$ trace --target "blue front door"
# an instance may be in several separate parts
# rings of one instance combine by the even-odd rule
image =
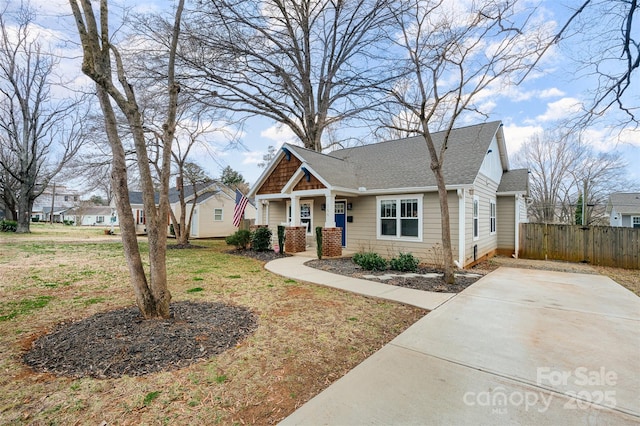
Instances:
[[[345,247],[346,245],[346,201],[336,201],[335,206],[335,219],[336,227],[342,228],[342,246]]]

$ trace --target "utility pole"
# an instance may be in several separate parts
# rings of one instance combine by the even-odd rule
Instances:
[[[55,182],[53,182],[52,193],[52,198],[50,216],[50,222],[52,226],[54,222],[54,220],[53,220],[55,201],[55,196],[56,186]]]

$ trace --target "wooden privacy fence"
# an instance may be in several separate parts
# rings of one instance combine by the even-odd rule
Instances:
[[[630,269],[640,269],[640,229],[602,226],[559,225],[532,223],[522,223],[520,227],[520,246],[519,257],[534,259],[562,260],[573,262],[583,262],[597,265],[618,267]]]

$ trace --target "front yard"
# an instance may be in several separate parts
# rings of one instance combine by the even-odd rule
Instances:
[[[276,276],[264,270],[260,261],[226,254],[227,246],[222,241],[197,241],[204,249],[168,250],[168,272],[173,301],[216,302],[248,308],[257,318],[257,329],[226,352],[185,367],[143,375],[104,379],[59,377],[46,373],[35,373],[23,364],[22,358],[36,337],[43,335],[62,322],[78,321],[99,313],[132,306],[134,301],[118,236],[105,236],[101,229],[78,229],[36,225],[31,235],[0,234],[0,346],[0,366],[4,374],[0,380],[0,424],[157,424],[275,424],[351,369],[425,314],[417,308],[362,297],[318,286],[308,285]]]

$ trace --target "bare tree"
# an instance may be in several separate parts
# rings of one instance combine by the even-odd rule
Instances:
[[[640,122],[637,89],[632,89],[637,83],[637,74],[640,67],[640,26],[638,22],[640,11],[637,0],[585,0],[572,9],[570,16],[554,38],[554,43],[549,45],[545,52],[553,45],[568,46],[568,52],[577,66],[576,75],[585,77],[591,81],[591,103],[587,104],[578,124],[584,126],[600,118],[607,112],[622,112],[620,123],[623,127],[629,124],[637,126]]]
[[[562,222],[567,223],[574,216],[570,208],[572,192],[574,188],[575,178],[571,175],[574,165],[578,163],[581,152],[576,148],[578,141],[570,134],[563,134],[558,131],[549,130],[541,134],[535,134],[526,141],[516,156],[516,161],[528,169],[530,173],[529,182],[530,197],[532,201],[528,208],[528,212],[532,221],[540,223],[553,223]]]
[[[396,131],[418,134],[424,138],[430,161],[430,166],[436,178],[440,205],[444,268],[444,278],[447,283],[454,283],[454,269],[447,190],[443,172],[444,160],[450,133],[458,124],[464,112],[471,111],[480,114],[474,103],[490,85],[506,84],[519,73],[523,73],[531,66],[540,50],[544,26],[536,30],[530,12],[525,9],[521,12],[517,2],[477,2],[468,7],[455,2],[411,0],[404,2],[396,2],[393,7],[398,34],[392,36],[405,56],[397,61],[399,67],[404,67],[403,76],[388,92],[391,101],[387,104],[392,117],[401,116],[402,120],[389,120],[386,126]],[[445,133],[443,144],[435,144],[431,133],[439,130]]]
[[[171,218],[174,225],[174,230],[176,238],[176,244],[179,246],[188,246],[193,218],[193,213],[198,201],[199,197],[206,194],[212,189],[209,186],[214,182],[198,164],[192,162],[184,161],[179,167],[176,189],[178,192],[180,211],[180,216],[176,217],[175,213],[171,209]],[[187,188],[186,184],[190,185],[191,191],[190,199],[187,201],[185,188]]]
[[[263,116],[289,127],[306,148],[323,151],[323,134],[331,126],[359,116],[379,100],[379,93],[375,89],[389,74],[381,72],[389,68],[372,58],[383,40],[385,26],[389,21],[388,0],[312,1],[269,0],[265,1],[197,1],[197,11],[193,12],[181,56],[190,69],[190,85],[199,92],[203,102],[222,102],[231,111]]]
[[[575,223],[576,203],[584,198],[584,216],[586,225],[593,223],[595,209],[604,205],[609,194],[621,185],[632,187],[632,183],[627,181],[624,171],[627,164],[619,153],[605,153],[597,152],[581,139],[579,134],[562,132],[558,130],[548,130],[530,137],[516,156],[516,161],[530,171],[530,195],[531,203],[528,209],[531,220],[540,223]]]
[[[133,87],[127,79],[127,73],[118,48],[111,41],[109,21],[108,0],[100,0],[98,21],[90,0],[69,0],[82,45],[83,55],[82,71],[94,81],[104,116],[106,131],[112,153],[113,163],[112,175],[115,198],[119,216],[125,255],[128,263],[137,304],[145,318],[170,317],[169,306],[171,295],[167,287],[166,259],[167,220],[170,208],[168,196],[171,167],[171,148],[174,138],[179,87],[175,81],[175,53],[177,46],[184,0],[179,1],[171,34],[171,48],[169,54],[166,88],[168,95],[167,115],[163,128],[163,153],[160,179],[159,205],[155,204],[155,190],[141,114]],[[127,120],[134,144],[141,182],[149,245],[150,280],[146,277],[137,243],[134,220],[128,196],[127,172],[124,148],[118,131],[116,116],[110,100],[114,101]],[[114,71],[119,84],[114,83]]]
[[[71,100],[57,101],[51,97],[52,79],[56,63],[52,55],[46,52],[32,30],[33,12],[26,6],[22,6],[14,18],[16,26],[10,26],[4,11],[0,13],[0,102],[0,168],[2,172],[2,187],[6,205],[17,207],[17,232],[24,233],[30,232],[30,221],[33,203],[51,181],[74,156],[84,141],[84,136],[78,101]]]

